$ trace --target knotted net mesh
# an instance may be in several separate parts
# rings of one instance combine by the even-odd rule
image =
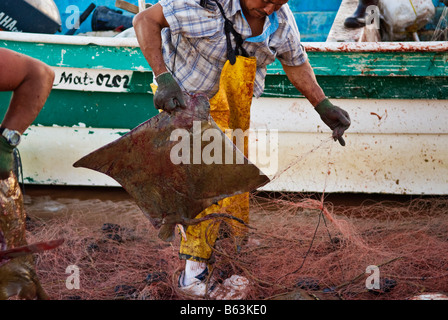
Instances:
[[[401,197],[281,193],[256,192],[251,194],[251,217],[247,240],[239,248],[227,229],[228,221],[222,220],[220,237],[213,249],[213,281],[223,280],[233,274],[245,276],[250,282],[247,299],[335,299],[352,300],[375,299],[408,299],[418,294],[432,292],[448,293],[448,199],[444,197]],[[178,290],[177,278],[184,265],[178,257],[180,235],[170,244],[157,239],[157,232],[130,198],[120,190],[82,190],[78,193],[71,190],[62,195],[50,190],[51,197],[31,190],[25,198],[26,209],[29,217],[27,235],[29,243],[64,237],[65,243],[58,248],[36,255],[36,269],[43,285],[53,299],[93,299],[97,300],[122,299],[191,299]],[[79,272],[79,288],[73,278],[73,265]],[[372,266],[379,269],[379,278],[373,278]],[[379,280],[379,289],[373,286]]]

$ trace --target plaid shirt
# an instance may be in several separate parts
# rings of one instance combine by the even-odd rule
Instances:
[[[166,65],[173,74],[183,89],[189,92],[204,93],[210,98],[214,96],[218,90],[221,71],[227,59],[226,37],[224,30],[224,19],[218,7],[214,1],[208,0],[205,8],[201,7],[198,0],[161,0],[159,2],[163,8],[164,15],[171,28],[162,29],[162,40],[163,54]],[[257,57],[257,68],[254,87],[254,96],[259,97],[264,89],[264,82],[267,71],[267,65],[274,62],[276,58],[284,64],[292,66],[303,64],[307,59],[307,55],[300,42],[300,34],[292,12],[287,4],[283,6],[266,19],[262,34],[251,38],[251,29],[244,17],[239,0],[220,0],[225,12],[226,17],[234,23],[234,29],[241,35],[244,40],[243,46],[249,55]],[[231,36],[233,49],[235,47],[234,37]]]

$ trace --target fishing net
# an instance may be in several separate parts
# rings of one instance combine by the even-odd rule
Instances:
[[[220,236],[214,248],[212,276],[215,281],[223,280],[233,274],[243,275],[251,282],[247,299],[337,299],[352,300],[375,299],[407,299],[421,293],[434,292],[448,292],[448,199],[444,197],[400,197],[386,201],[385,197],[361,201],[359,195],[340,195],[256,192],[251,194],[251,219],[245,244],[237,248],[229,230],[238,226],[225,220],[220,221]],[[62,195],[54,190],[50,191],[51,197],[28,190],[25,200],[28,217],[28,241],[34,242],[64,237],[65,243],[59,248],[36,255],[37,271],[44,287],[53,299],[93,299],[97,300],[126,299],[178,300],[190,299],[177,289],[177,277],[184,264],[178,259],[179,237],[172,243],[166,243],[157,238],[157,233],[132,200],[123,191],[112,188],[103,190],[87,190],[88,196],[82,197],[71,189]],[[380,288],[367,288],[370,267],[378,267]],[[71,281],[73,266],[79,271],[79,289]],[[87,192],[81,189],[81,195]]]
[[[438,22],[434,32],[432,36],[431,41],[447,41],[448,39],[448,7],[444,7],[444,8]]]
[[[272,178],[273,183],[279,179],[295,179],[309,156],[318,151],[326,166],[316,171],[315,180],[324,179],[321,193],[256,191],[250,194],[250,219],[248,227],[217,215],[209,229],[219,224],[219,236],[213,248],[210,281],[221,282],[235,274],[246,277],[250,282],[246,299],[358,300],[375,299],[386,300],[409,299],[422,293],[448,293],[448,197],[423,197],[334,193],[329,195],[325,190],[337,176],[331,148],[335,143],[329,139],[317,142],[310,150],[287,161]],[[36,267],[41,283],[53,299],[90,299],[101,300],[124,299],[149,300],[179,300],[192,298],[179,290],[177,280],[185,262],[179,259],[180,235],[172,242],[160,241],[157,232],[123,188],[81,188],[55,187],[49,190],[28,187],[25,197],[25,207],[29,218],[27,236],[29,243],[64,238],[66,242],[56,249],[37,254]],[[244,227],[248,237],[235,239],[231,230]]]

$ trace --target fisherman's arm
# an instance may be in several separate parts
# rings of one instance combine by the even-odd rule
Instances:
[[[298,66],[289,66],[283,63],[283,69],[291,82],[310,102],[315,108],[324,123],[329,126],[333,132],[332,135],[334,140],[338,140],[342,146],[346,145],[343,136],[343,135],[350,125],[350,117],[346,111],[332,104],[326,97],[322,89],[317,82],[314,72],[308,61]]]
[[[47,65],[40,61],[25,55],[6,49],[0,49],[0,91],[13,91],[12,99],[0,127],[18,131],[22,134],[33,122],[43,107],[51,91],[54,78],[54,71]]]
[[[135,16],[133,23],[137,38],[142,52],[154,74],[158,87],[154,97],[154,101],[155,107],[169,112],[174,110],[177,107],[186,107],[183,98],[183,94],[180,87],[167,69],[163,58],[162,49],[162,38],[161,33],[163,28],[170,27],[164,16],[162,7],[159,3],[155,5],[141,12]]]
[[[141,12],[134,17],[133,23],[138,42],[139,42],[140,48],[144,56],[150,65],[153,72],[156,77],[162,73],[167,72],[167,71],[162,54],[162,40],[161,33],[162,29],[169,26],[163,14],[163,10],[161,4],[155,4],[155,5]]]
[[[0,49],[0,91],[14,91],[6,113],[0,126],[2,134],[6,135],[0,137],[0,179],[4,179],[8,177],[13,168],[13,150],[21,140],[17,138],[32,124],[43,107],[51,91],[54,78],[54,71],[47,65],[40,61],[25,55],[6,49]]]

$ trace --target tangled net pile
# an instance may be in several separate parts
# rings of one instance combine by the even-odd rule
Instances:
[[[430,197],[407,200],[403,202],[383,201],[367,201],[359,205],[334,205],[313,195],[256,193],[251,195],[251,219],[246,244],[236,253],[233,238],[223,231],[214,249],[214,277],[223,279],[232,274],[244,275],[251,283],[247,299],[339,299],[350,300],[381,299],[385,300],[408,299],[422,293],[433,292],[448,293],[448,198]],[[37,271],[43,285],[53,299],[165,299],[190,299],[177,290],[177,276],[184,264],[178,259],[179,235],[173,243],[165,243],[157,238],[157,233],[131,199],[105,200],[62,198],[54,200],[44,197],[27,198],[26,208],[29,217],[28,242],[34,242],[62,238],[66,241],[61,247],[37,255]],[[68,274],[65,269],[74,264],[80,271],[79,289],[69,290],[66,285]],[[368,266],[377,266],[379,270],[380,289],[367,289],[366,283],[371,273],[365,273]],[[55,212],[51,217],[41,217],[43,209]],[[222,230],[226,229],[226,221],[221,221]]]

